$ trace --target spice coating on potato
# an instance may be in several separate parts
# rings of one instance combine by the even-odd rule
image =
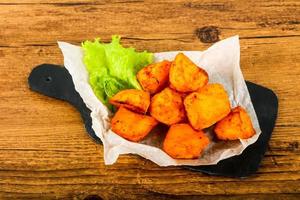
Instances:
[[[188,124],[173,124],[169,129],[163,144],[163,150],[169,155],[174,158],[179,159],[189,159],[198,158],[209,143],[209,140],[207,136],[201,131],[196,131]]]
[[[169,71],[171,64],[171,62],[165,60],[165,61],[160,62],[152,64],[149,65],[141,69],[137,74],[137,78],[139,82],[144,90],[150,92],[150,94],[153,94],[159,92],[163,87],[167,85],[169,76]]]
[[[172,63],[169,74],[169,79],[171,86],[171,88],[175,88],[177,91],[182,92],[192,92],[196,91],[208,83],[208,75],[206,71],[196,65],[186,56],[182,53],[178,53],[175,59]]]
[[[250,118],[246,111],[242,107],[238,106],[239,107],[234,108],[226,117],[217,123],[214,129],[215,132],[218,138],[222,140],[227,140],[246,139],[252,137],[255,133],[255,131],[252,125],[251,119]]]
[[[150,94],[147,92],[141,90],[133,89],[127,89],[119,92],[111,98],[110,98],[109,102],[117,107],[123,106],[133,111],[141,113],[146,113],[150,104]]]
[[[169,88],[165,88],[165,89],[153,96],[151,100],[150,109],[150,115],[160,122],[165,123],[163,124],[171,125],[177,123],[181,121],[185,118],[185,113],[182,99],[180,94],[173,90]]]
[[[114,116],[111,121],[111,128],[115,133],[128,140],[132,141],[137,142],[143,139],[158,123],[153,117],[145,115],[135,113],[121,106],[118,110]]]
[[[225,90],[222,85],[218,84],[208,84],[202,88],[198,91],[190,94],[185,98],[184,103],[185,109],[190,123],[194,129],[199,130],[206,128],[214,124],[218,121],[225,117],[230,111],[230,104],[228,96]]]

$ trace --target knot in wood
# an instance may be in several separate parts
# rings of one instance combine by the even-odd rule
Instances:
[[[201,28],[197,28],[195,31],[196,36],[200,39],[201,42],[206,43],[210,43],[217,42],[219,40],[219,36],[220,32],[218,28],[214,26],[205,26]]]
[[[100,196],[96,195],[88,195],[88,196],[83,199],[86,200],[102,200],[102,198]]]

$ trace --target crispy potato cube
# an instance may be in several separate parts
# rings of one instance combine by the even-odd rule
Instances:
[[[180,94],[173,90],[169,88],[165,88],[165,89],[161,91],[161,92],[154,95],[151,100],[150,107],[150,115],[160,122],[169,125],[177,123],[181,121],[185,118],[185,113],[182,99]]]
[[[183,100],[188,94],[190,93],[188,93],[180,92],[175,89],[177,88],[174,88],[170,83],[168,87],[173,90],[180,94]]]
[[[158,92],[164,88],[167,85],[169,77],[169,71],[171,64],[172,63],[166,60],[158,63],[151,64],[141,69],[137,74],[137,78],[139,82],[144,90],[150,92],[150,94],[153,94]]]
[[[214,124],[218,121],[225,117],[230,111],[230,104],[228,96],[225,90],[222,85],[218,84],[209,84],[201,88],[198,92],[194,92],[190,94],[185,98],[184,103],[185,109],[190,123],[194,129],[199,130],[206,128]]]
[[[198,158],[209,143],[209,138],[200,130],[201,131],[196,131],[188,124],[173,124],[169,129],[163,144],[163,150],[172,157],[178,159],[189,159]]]
[[[252,125],[251,119],[250,118],[246,111],[242,107],[238,106],[239,107],[234,108],[226,117],[217,123],[214,129],[215,132],[218,138],[222,140],[229,140],[246,139],[252,137],[255,133],[255,131]]]
[[[128,140],[132,141],[137,142],[143,139],[158,123],[153,117],[145,115],[135,113],[129,110],[122,106],[118,109],[118,110],[114,116],[111,121],[111,128],[115,133]]]
[[[141,90],[133,89],[127,89],[119,92],[111,98],[110,98],[109,102],[117,107],[123,106],[133,111],[141,113],[146,113],[150,104],[150,94],[147,92]]]
[[[196,91],[208,83],[208,75],[206,71],[196,65],[186,56],[182,53],[178,53],[175,59],[172,63],[170,70],[169,76],[169,80],[171,85],[171,88],[175,88],[177,91],[182,92],[192,92]]]

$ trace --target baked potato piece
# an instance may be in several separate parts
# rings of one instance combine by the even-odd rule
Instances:
[[[137,142],[143,139],[158,123],[153,117],[145,115],[135,113],[129,110],[122,106],[118,109],[118,110],[114,116],[111,121],[111,128],[115,133],[128,140],[132,141]]]
[[[169,71],[171,64],[171,62],[164,60],[164,61],[152,64],[149,65],[141,69],[137,74],[137,78],[139,82],[144,90],[150,92],[150,94],[154,94],[158,92],[164,88],[167,85],[169,77]]]
[[[150,104],[150,94],[147,92],[141,90],[133,89],[128,89],[118,92],[117,94],[110,98],[109,102],[117,107],[123,106],[133,111],[145,114],[147,111]]]
[[[169,79],[171,87],[171,88],[175,88],[177,91],[182,92],[192,92],[196,91],[208,83],[208,75],[206,71],[196,65],[186,56],[182,53],[178,53],[175,59],[172,63],[169,74]]]
[[[214,124],[218,121],[225,117],[231,110],[228,96],[225,90],[221,84],[208,84],[202,88],[198,91],[190,94],[185,98],[184,103],[185,109],[190,123],[194,129],[199,130],[206,128]]]
[[[246,139],[252,137],[255,133],[251,120],[245,109],[239,106],[235,108],[226,116],[226,117],[217,123],[214,129],[215,132],[217,136],[220,140],[229,140]]]
[[[185,118],[185,113],[182,99],[180,94],[173,90],[167,87],[159,93],[156,94],[152,97],[149,110],[150,110],[150,115],[160,122],[169,125],[177,123],[181,121]]]
[[[175,124],[170,127],[168,131],[165,139],[163,143],[163,150],[169,155],[174,158],[179,159],[189,159],[198,158],[209,143],[209,139],[201,130],[199,131],[195,131],[189,124],[185,124],[183,123],[181,124]]]

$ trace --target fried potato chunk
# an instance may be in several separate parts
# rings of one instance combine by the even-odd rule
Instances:
[[[158,123],[153,117],[145,115],[135,113],[121,106],[118,110],[114,116],[111,121],[111,127],[114,132],[124,138],[131,141],[137,142],[143,139]]]
[[[139,82],[144,90],[150,92],[150,94],[154,94],[165,88],[163,87],[167,85],[169,77],[169,71],[171,64],[171,62],[164,60],[164,61],[152,64],[149,65],[141,69],[137,74],[137,78]]]
[[[154,95],[151,100],[150,107],[150,115],[160,122],[169,125],[177,123],[181,121],[185,118],[185,113],[182,99],[180,94],[173,90],[169,88],[165,88],[165,89],[161,91],[161,92]]]
[[[202,88],[198,91],[190,94],[185,98],[184,103],[185,109],[190,123],[194,129],[199,130],[206,128],[214,124],[218,121],[225,117],[230,111],[230,104],[228,96],[225,90],[221,84],[208,84]]]
[[[255,133],[255,131],[252,125],[251,119],[250,118],[246,111],[242,107],[238,106],[239,107],[234,108],[226,117],[217,123],[214,129],[215,132],[218,138],[222,140],[227,140],[246,139],[252,137]]]
[[[208,83],[208,75],[206,71],[196,65],[186,56],[182,53],[178,53],[175,59],[172,63],[169,74],[170,87],[175,89],[180,92],[192,92],[196,91]]]
[[[209,140],[207,136],[200,130],[201,131],[195,131],[189,124],[185,124],[181,123],[183,124],[175,124],[170,127],[163,143],[163,150],[172,157],[174,158],[181,159],[189,159],[198,158],[209,143]]]
[[[117,107],[123,106],[133,111],[141,113],[146,113],[150,104],[150,94],[147,92],[141,90],[133,89],[127,89],[119,92],[111,98],[110,98],[109,102]]]

